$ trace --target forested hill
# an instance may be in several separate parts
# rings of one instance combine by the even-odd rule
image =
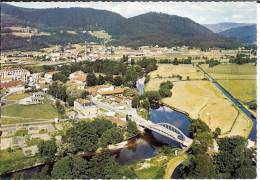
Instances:
[[[227,30],[220,33],[221,34],[227,37],[233,38],[239,41],[246,43],[256,43],[256,25],[250,25],[252,26],[247,26],[232,28]]]
[[[152,12],[130,18],[125,20],[118,23],[113,27],[108,30],[112,35],[116,37],[115,42],[119,44],[125,44],[130,46],[151,45],[156,45],[156,44],[164,46],[175,45],[185,45],[205,47],[220,46],[226,47],[235,45],[234,41],[230,40],[219,35],[214,33],[203,26],[187,18],[171,15],[160,13],[156,13]]]
[[[233,47],[238,45],[238,43],[221,35],[214,33],[203,26],[187,18],[159,13],[148,13],[130,18],[125,18],[118,14],[109,11],[92,9],[90,8],[62,8],[40,9],[30,9],[17,7],[1,3],[1,27],[12,26],[25,26],[36,27],[41,31],[54,32],[53,36],[57,36],[57,32],[61,30],[85,31],[94,30],[104,30],[113,36],[113,41],[110,42],[111,44],[132,46],[153,45],[171,46],[180,45],[184,45],[202,47]],[[53,44],[53,38],[51,37],[47,38],[42,36],[37,38],[43,44]],[[93,38],[84,39],[85,35],[84,36],[76,34],[81,37],[74,38],[74,42],[78,42],[82,38],[86,41],[93,40]],[[11,43],[16,43],[14,35],[7,37],[13,42],[8,44],[7,48],[13,48]],[[23,47],[23,38],[19,37],[20,41],[19,47]],[[68,38],[64,38],[63,44],[68,41],[64,39],[72,39],[74,37]],[[6,47],[5,44],[0,48]]]
[[[113,24],[125,18],[120,15],[109,11],[102,10],[98,10],[90,8],[60,8],[38,9],[33,9],[23,8],[12,6],[7,4],[1,3],[1,14],[8,15],[9,19],[6,19],[4,16],[2,19],[2,25],[7,26],[19,24],[23,24],[24,23],[33,25],[37,27],[50,27],[81,29],[92,30],[105,29],[112,24]],[[12,18],[12,21],[9,20]]]

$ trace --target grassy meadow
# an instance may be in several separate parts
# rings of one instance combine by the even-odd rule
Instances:
[[[239,135],[247,137],[250,131],[252,124],[250,120],[244,116],[241,116],[239,110],[210,82],[206,80],[201,80],[205,77],[199,72],[198,72],[196,68],[191,65],[178,65],[164,64],[160,64],[157,70],[150,73],[149,74],[151,78],[149,82],[146,84],[145,91],[154,90],[158,90],[160,83],[169,80],[169,76],[173,74],[178,74],[185,77],[181,80],[172,79],[173,85],[172,92],[172,96],[162,99],[163,103],[183,111],[187,112],[191,118],[195,119],[199,118],[207,124],[213,132],[218,126],[222,130],[222,134],[226,135],[230,134],[235,135]],[[248,69],[244,70],[244,74],[248,74],[251,71]],[[227,69],[220,72],[222,73],[226,73]],[[190,80],[185,79],[189,75]],[[242,127],[244,128],[237,128]]]
[[[4,124],[9,124],[25,122],[35,121],[47,119],[59,118],[61,116],[60,115],[57,110],[48,99],[45,99],[42,104],[30,105],[18,105],[20,104],[9,105],[2,108],[2,114],[1,123]]]
[[[210,74],[219,83],[235,97],[244,103],[252,101],[256,99],[256,66],[252,64],[236,65],[238,64],[221,64],[210,68],[206,65],[202,65],[202,68]]]

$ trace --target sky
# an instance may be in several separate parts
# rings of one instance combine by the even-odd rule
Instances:
[[[10,2],[9,4],[22,7],[31,8],[53,8],[58,7],[62,8],[77,7],[87,7],[97,9],[107,10],[115,12],[120,14],[125,17],[131,17],[135,16],[149,12],[159,12],[166,13],[172,15],[176,15],[189,18],[201,24],[209,24],[223,22],[255,23],[256,23],[256,14],[257,10],[256,6],[256,2]]]

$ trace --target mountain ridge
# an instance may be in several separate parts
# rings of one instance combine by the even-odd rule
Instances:
[[[253,23],[244,23],[228,22],[220,22],[222,23],[208,24],[203,24],[206,28],[210,29],[212,32],[219,33],[227,30],[233,28],[245,26],[253,25]]]
[[[45,31],[53,31],[56,33],[61,30],[71,30],[80,31],[84,30],[88,31],[99,30],[104,30],[113,36],[113,41],[109,42],[113,45],[139,46],[146,45],[156,45],[169,46],[184,45],[202,47],[230,47],[237,46],[238,43],[221,35],[214,33],[201,25],[188,18],[160,13],[151,12],[128,18],[126,18],[116,13],[104,10],[100,10],[89,8],[54,8],[38,9],[22,8],[3,3],[1,3],[1,18],[3,26],[17,25],[34,26]]]
[[[256,45],[256,25],[251,25],[247,26],[243,26],[229,29],[220,33],[221,34],[227,37],[235,39],[238,41],[245,43],[255,43]]]

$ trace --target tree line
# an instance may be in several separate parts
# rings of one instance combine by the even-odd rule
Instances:
[[[43,168],[39,172],[29,175],[25,173],[17,173],[14,175],[17,179],[26,178],[48,179],[55,178],[68,179],[83,178],[87,179],[94,178],[120,179],[125,177],[130,178],[136,178],[134,171],[127,166],[119,165],[115,158],[106,148],[109,144],[115,144],[121,142],[127,138],[135,136],[139,134],[136,123],[131,121],[127,121],[126,129],[120,129],[110,121],[103,118],[98,118],[91,121],[83,121],[77,122],[63,134],[61,143],[56,143],[54,139],[46,141],[41,141],[38,145],[38,157],[45,160],[45,162],[53,164],[53,166],[47,166]],[[98,148],[103,148],[100,153],[95,154]],[[87,156],[86,159],[84,154],[87,154],[91,153],[94,155]],[[83,151],[82,155],[78,154]]]
[[[257,63],[256,58],[250,58],[250,56],[245,54],[240,54],[242,53],[238,54],[234,57],[232,57],[229,61],[229,63],[233,63],[241,65],[243,64],[250,63],[255,63],[255,64]]]
[[[162,64],[171,64],[175,65],[184,64],[192,64],[191,60],[193,59],[190,57],[186,57],[188,58],[184,58],[180,59],[174,58],[174,60],[170,59],[160,59],[158,62]]]
[[[252,179],[256,177],[256,166],[254,158],[255,150],[246,148],[246,139],[239,136],[235,136],[222,138],[218,138],[222,130],[218,128],[212,133],[209,128],[203,121],[199,120],[192,120],[190,128],[191,135],[194,140],[191,149],[190,160],[185,161],[180,169],[182,178],[198,179],[202,179],[206,178],[210,179],[214,178],[219,179],[231,179],[235,178],[244,179]],[[218,152],[214,153],[209,153],[209,149],[213,149],[213,140],[215,139],[218,145]]]

